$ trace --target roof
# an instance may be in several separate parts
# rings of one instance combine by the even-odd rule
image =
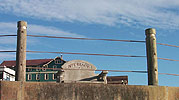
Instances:
[[[53,60],[54,59],[36,59],[32,60],[26,60],[26,66],[40,65],[46,64],[47,63]],[[11,67],[16,66],[16,61],[14,60],[12,61],[3,61],[0,65],[1,66]]]
[[[128,82],[128,76],[107,76],[107,83],[110,84],[126,84],[127,86]]]
[[[127,80],[128,82],[128,76],[107,76],[107,80],[110,81],[116,81]]]

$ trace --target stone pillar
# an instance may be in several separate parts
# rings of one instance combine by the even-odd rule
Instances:
[[[16,71],[15,80],[18,81],[26,81],[26,47],[27,33],[27,29],[26,31],[27,27],[27,22],[23,21],[19,21],[17,27],[18,27],[17,34],[17,44],[16,59]]]
[[[158,69],[157,56],[157,52],[156,39],[155,34],[156,36],[156,30],[151,28],[145,30],[146,38],[146,43],[147,55],[147,59],[148,75],[148,85],[158,85]]]

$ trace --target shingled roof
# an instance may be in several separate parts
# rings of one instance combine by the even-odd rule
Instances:
[[[31,66],[38,65],[42,65],[47,63],[51,61],[52,60],[54,59],[35,59],[33,60],[26,60],[26,66]],[[15,68],[16,64],[16,61],[15,60],[13,61],[3,61],[0,65],[0,66],[13,67],[14,66]]]

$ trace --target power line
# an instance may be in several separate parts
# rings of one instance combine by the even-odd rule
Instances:
[[[171,61],[179,61],[179,60],[170,59],[166,58],[162,58],[158,57],[158,59]]]
[[[0,35],[0,37],[8,37],[13,36],[13,37],[18,35]]]
[[[167,44],[159,43],[156,44],[167,46],[174,47],[179,47],[179,46]]]
[[[39,37],[52,38],[56,38],[69,39],[74,39],[87,40],[96,40],[109,41],[114,41],[127,42],[136,42],[145,43],[145,41],[129,40],[125,40],[111,39],[101,39],[87,38],[82,38],[68,37],[62,37],[52,36],[48,36],[34,35],[28,35],[26,36],[35,37]],[[162,43],[157,43],[157,44],[171,47],[179,47],[179,46],[175,45],[166,44]],[[16,35],[0,35],[0,37],[4,37],[13,36],[18,36]]]
[[[27,51],[25,52],[34,53],[49,53],[62,54],[67,54],[80,55],[86,55],[99,56],[111,56],[115,57],[113,56],[120,57],[145,57],[147,56],[143,56],[129,55],[119,55],[105,54],[96,54],[92,53],[94,54],[88,53],[79,53],[65,52],[54,52],[40,51]],[[158,59],[170,61],[179,61],[179,60],[170,59],[166,58],[162,58],[158,57]],[[1,53],[6,52],[10,53],[11,52],[17,52],[15,51],[0,51]]]
[[[160,74],[167,75],[178,76],[179,76],[179,74],[175,74],[165,73],[158,73]]]
[[[17,52],[15,51],[0,51],[1,53],[12,52]]]
[[[101,39],[87,38],[82,38],[68,37],[63,37],[51,36],[47,36],[33,35],[28,35],[26,36],[35,37],[39,37],[52,38],[57,38],[70,39],[74,39],[87,40],[96,40],[109,41],[114,41],[127,42],[146,42],[144,41],[129,40],[125,40],[111,39]]]
[[[50,53],[63,54],[69,54],[82,55],[88,55],[101,56],[114,56],[127,57],[145,57],[147,56],[143,56],[129,55],[119,55],[105,54],[98,54],[84,53],[79,53],[65,52],[53,52],[39,51],[27,51],[25,52],[36,53]]]
[[[139,73],[147,73],[147,71],[138,71],[124,70],[98,70],[84,69],[69,69],[55,68],[49,68],[35,67],[27,67],[25,68],[32,69],[51,69],[55,71],[62,70],[82,70],[95,71],[102,71],[115,72],[126,72]],[[179,76],[179,74],[163,73],[159,73],[159,74],[164,75],[170,75],[175,76]]]

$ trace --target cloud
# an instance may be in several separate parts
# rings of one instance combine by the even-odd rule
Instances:
[[[31,24],[29,25],[28,26],[28,33],[30,34],[34,34],[38,35],[36,34],[43,35],[58,36],[63,36],[78,37],[86,37],[81,35],[80,35],[66,31],[61,30],[54,27],[48,26],[44,26]]]
[[[179,1],[177,0],[156,0],[154,1],[148,0],[96,0],[44,0],[3,0],[0,4],[0,9],[1,13],[12,13],[18,16],[29,17],[37,18],[45,20],[67,21],[70,22],[78,21],[80,22],[91,23],[109,25],[117,26],[123,24],[131,26],[141,25],[144,26],[149,26],[163,28],[170,28],[175,29],[179,27],[179,10],[178,5],[179,7]]]
[[[80,35],[66,31],[61,30],[54,27],[49,26],[45,26],[32,24],[28,24],[27,33],[27,34],[36,35],[43,35],[58,36],[62,36],[77,37],[86,37],[82,35]],[[0,22],[0,33],[1,35],[5,34],[3,35],[10,34],[17,34],[17,26],[16,22]],[[1,37],[0,40],[1,41],[0,44],[15,44],[16,42],[16,38],[12,37]],[[31,39],[27,39],[29,40],[26,42],[31,43],[31,42],[34,43],[35,39],[34,41],[34,38],[32,42]]]
[[[55,27],[49,26],[45,26],[32,24],[28,24],[27,29],[27,34],[33,34],[40,35],[38,34],[45,35],[59,36],[63,36],[78,37],[84,37],[84,36],[77,34],[66,31],[64,31]],[[0,34],[17,34],[17,26],[16,22],[0,22]]]

